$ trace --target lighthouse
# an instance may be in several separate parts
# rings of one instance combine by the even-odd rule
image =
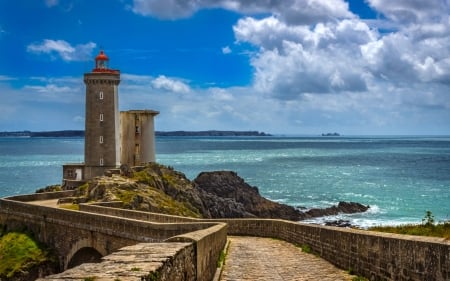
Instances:
[[[95,59],[95,65],[92,71],[84,74],[84,82],[86,86],[85,101],[85,130],[84,163],[68,163],[63,165],[63,189],[74,189],[94,177],[104,175],[106,171],[117,170],[122,164],[130,167],[143,165],[146,163],[155,161],[155,146],[154,117],[160,113],[151,109],[131,110],[119,112],[118,88],[120,81],[120,70],[109,68],[109,59],[102,49]]]
[[[84,178],[88,179],[98,175],[102,175],[106,170],[118,167],[120,164],[120,141],[119,122],[120,115],[118,105],[118,86],[120,82],[120,71],[118,70],[109,68],[109,59],[102,49],[95,59],[95,66],[91,72],[84,74],[84,82],[86,86],[85,105],[85,142],[84,157],[85,161]]]

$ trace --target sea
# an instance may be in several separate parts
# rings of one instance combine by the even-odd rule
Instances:
[[[427,211],[431,211],[437,222],[449,221],[450,211],[450,136],[346,136],[334,137],[310,136],[269,136],[265,137],[156,137],[156,154],[157,162],[170,166],[183,173],[190,179],[194,179],[201,171],[233,170],[250,185],[258,187],[261,195],[269,199],[305,210],[311,208],[322,208],[334,205],[341,201],[351,201],[370,206],[369,212],[320,218],[306,221],[310,223],[321,223],[334,220],[348,220],[354,225],[364,228],[372,226],[421,223]],[[0,141],[0,197],[32,193],[37,189],[49,185],[61,183],[63,163],[83,162],[84,146],[84,138],[52,138],[2,137]]]

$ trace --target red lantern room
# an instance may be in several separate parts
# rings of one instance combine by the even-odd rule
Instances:
[[[107,55],[105,54],[103,50],[101,50],[99,54],[96,56],[95,61],[95,67],[93,70],[93,72],[114,73],[118,73],[119,71],[117,70],[109,69],[108,63],[109,65],[109,59]]]

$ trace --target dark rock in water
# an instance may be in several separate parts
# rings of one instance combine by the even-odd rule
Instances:
[[[327,226],[345,227],[352,227],[350,221],[346,220],[336,220],[332,221],[326,221],[325,224]]]
[[[305,212],[306,217],[309,218],[328,216],[336,215],[340,213],[344,213],[349,214],[354,213],[363,212],[367,211],[370,207],[354,202],[339,202],[338,206],[333,206],[328,208],[320,209],[317,208],[311,209]]]

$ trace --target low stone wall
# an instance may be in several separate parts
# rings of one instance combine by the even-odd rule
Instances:
[[[38,279],[38,281],[85,280],[134,280],[138,281],[147,280],[164,280],[171,281],[175,280],[186,281],[196,281],[195,260],[195,248],[193,243],[141,243],[135,245],[122,248],[110,255],[103,257],[101,263],[86,263],[58,274],[48,276],[44,278]]]
[[[91,230],[97,230],[95,227],[122,231],[126,235],[137,235],[144,237],[149,234],[149,227],[155,231],[178,231],[169,238],[167,232],[159,237],[167,242],[183,242],[192,245],[195,256],[190,262],[186,257],[185,270],[194,265],[196,278],[200,280],[209,280],[219,254],[225,243],[227,234],[278,238],[299,245],[307,245],[319,256],[343,269],[350,269],[357,274],[373,280],[406,280],[410,281],[429,280],[441,281],[450,280],[450,241],[444,239],[391,234],[299,223],[281,220],[261,219],[235,219],[203,220],[158,214],[88,205],[81,205],[82,212],[46,208],[8,200],[0,199],[0,223],[13,216],[30,223],[43,218],[47,222],[57,221],[63,224],[79,227],[92,217],[96,220]]]
[[[81,211],[89,212],[111,216],[121,217],[138,220],[155,222],[162,223],[174,223],[197,222],[206,222],[203,220],[193,218],[178,216],[167,215],[156,213],[147,212],[131,210],[123,209],[107,206],[95,204],[80,204],[79,206]]]
[[[46,200],[57,199],[66,197],[70,197],[74,195],[75,191],[71,190],[67,191],[49,192],[47,192],[30,194],[13,196],[4,199],[6,199],[15,201],[26,202],[37,201]]]
[[[196,262],[197,280],[202,281],[207,281],[212,280],[216,270],[217,261],[221,252],[225,246],[227,237],[227,225],[219,221],[216,220],[207,222],[217,224],[207,228],[181,234],[165,240],[167,242],[193,242],[196,250]],[[206,223],[207,221],[199,219],[177,216],[131,210],[112,208],[102,206],[87,204],[80,204],[80,210],[87,212],[99,213],[111,216],[115,216],[138,220],[162,223],[202,223]]]
[[[146,258],[141,259],[139,264],[135,266],[135,270],[140,267],[145,267],[146,273],[138,272],[130,273],[131,269],[127,257],[123,256],[123,262],[121,266],[125,268],[120,274],[130,274],[140,280],[194,280],[207,281],[211,280],[216,268],[218,257],[226,242],[227,232],[227,227],[225,223],[199,220],[190,220],[185,218],[185,222],[175,222],[163,223],[141,218],[149,213],[128,211],[129,217],[114,215],[115,209],[91,206],[85,206],[84,209],[104,209],[108,215],[83,211],[75,211],[29,204],[25,202],[6,199],[0,199],[0,224],[6,225],[8,230],[26,228],[34,232],[39,240],[56,248],[60,256],[60,263],[66,266],[72,255],[73,248],[78,242],[92,239],[96,241],[85,242],[86,245],[97,245],[96,249],[104,255],[118,250],[117,245],[132,245],[143,241],[154,242],[146,246],[152,257],[151,245],[155,245],[157,251],[163,243],[168,251],[160,254],[166,260],[156,261]],[[88,264],[70,271],[71,276],[80,276],[80,272],[87,270],[83,275],[90,274],[85,278],[93,276],[94,272],[104,273],[105,269],[103,263],[99,265]],[[172,253],[168,250],[181,243],[185,243],[184,247]],[[166,221],[180,221],[183,217],[173,217],[167,216]],[[99,242],[107,246],[98,246]],[[162,221],[164,216],[160,214]],[[23,197],[19,198],[25,201]]]
[[[342,228],[299,223],[281,220],[263,219],[219,219],[215,220],[200,220],[212,222],[225,222],[228,226],[228,235],[256,236],[277,238],[299,245],[308,245],[316,254],[340,268],[353,271],[357,274],[373,280],[408,280],[413,281],[434,280],[438,281],[450,280],[450,241],[438,238],[400,235]],[[126,210],[117,210],[93,206],[91,211],[98,211],[114,215],[152,221],[171,221],[175,222],[190,221],[199,221],[198,219],[194,219],[150,213]]]
[[[217,268],[217,262],[221,252],[225,246],[227,238],[227,225],[224,223],[218,223],[217,225],[206,229],[175,236],[166,240],[168,242],[193,242],[196,249],[196,259],[197,281],[208,281],[212,280]]]
[[[373,280],[406,280],[415,281],[432,280],[439,281],[450,280],[450,241],[437,238],[390,234],[360,230],[314,225],[278,220],[242,219],[233,219],[229,220],[220,220],[228,223],[228,233],[232,235],[242,235],[278,238],[299,245],[307,245],[319,256],[343,269],[350,269],[357,274]]]
[[[149,221],[138,220],[122,217],[68,210],[28,204],[23,202],[14,201],[5,199],[0,199],[0,223],[5,220],[8,227],[13,228],[13,222],[24,225],[37,234],[42,232],[41,224],[44,222],[48,224],[56,224],[63,228],[63,227],[82,229],[89,231],[122,237],[133,240],[137,242],[159,242],[173,236],[214,226],[217,223],[211,222],[204,222],[168,223],[157,223]],[[38,236],[42,242],[47,242],[47,238]]]

